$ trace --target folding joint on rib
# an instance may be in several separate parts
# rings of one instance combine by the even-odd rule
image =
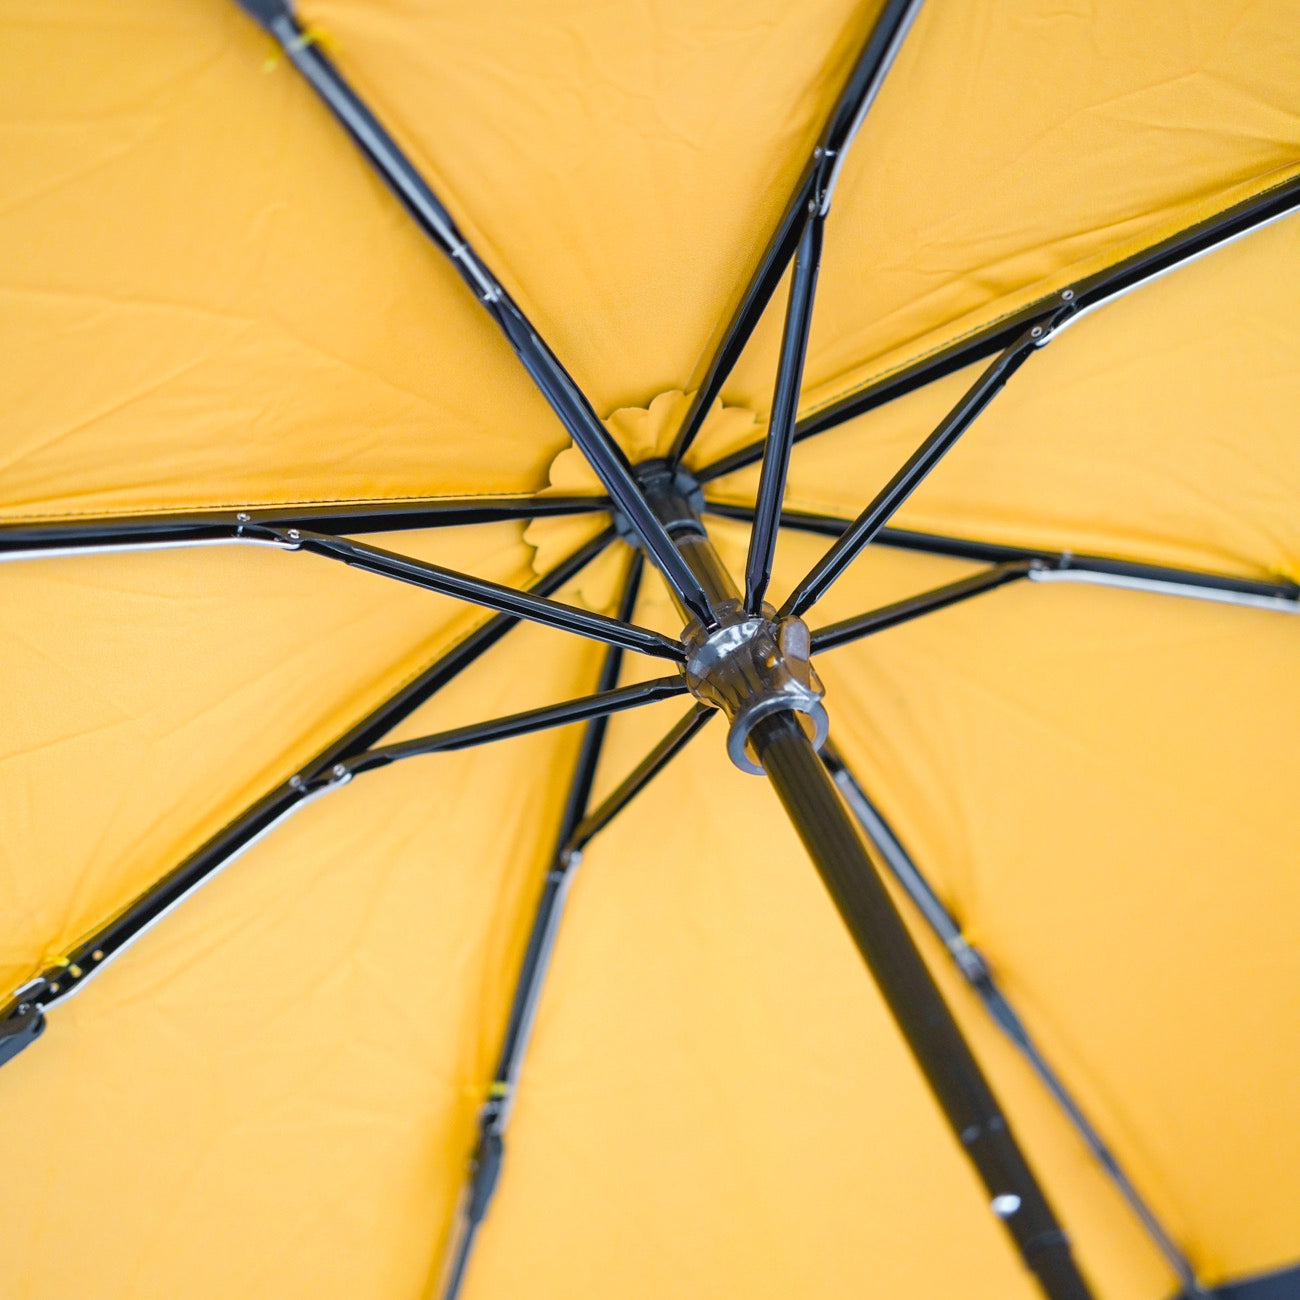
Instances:
[[[1060,305],[1046,317],[1032,326],[1029,331],[1029,335],[1036,348],[1044,346],[1067,324],[1078,317],[1079,311],[1075,290],[1066,287],[1059,295]]]
[[[973,985],[980,985],[990,980],[991,972],[987,961],[980,950],[959,934],[947,944],[951,957],[965,979]]]
[[[583,853],[582,848],[570,845],[562,849],[558,856],[555,864],[548,873],[548,878],[558,883],[562,883],[566,877],[579,867],[583,859]]]
[[[0,1021],[0,1065],[5,1064],[32,1043],[44,1032],[46,1022],[39,996],[47,991],[48,985],[44,976],[40,976],[15,991],[11,998],[9,1010]]]
[[[352,780],[355,774],[353,767],[344,762],[337,762],[324,771],[306,775],[296,774],[288,780],[290,788],[301,796],[317,796],[346,784]]]
[[[838,173],[837,164],[838,151],[820,145],[814,149],[813,156],[814,173],[811,198],[808,209],[810,217],[824,217],[829,210]]]
[[[298,528],[283,528],[266,524],[254,523],[247,512],[240,512],[236,517],[235,536],[242,540],[273,546],[290,552],[302,549],[302,535]]]

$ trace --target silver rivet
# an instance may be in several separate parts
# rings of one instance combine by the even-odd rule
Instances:
[[[290,778],[289,786],[296,791],[302,790],[305,786],[305,779],[300,775],[296,774]]]
[[[299,540],[300,536],[300,530],[292,528],[286,531],[289,539],[294,540]]]
[[[334,765],[332,769],[332,775],[337,779],[343,779],[349,775],[348,769],[344,764],[340,763]]]
[[[1061,297],[1065,301],[1072,301],[1075,296],[1075,292],[1071,289],[1066,289],[1062,291]]]
[[[1044,331],[1042,326],[1034,326],[1031,330],[1031,337],[1036,338],[1041,337]]]
[[[240,511],[236,517],[238,522],[243,523],[250,522],[251,517],[249,513]]]
[[[1000,1218],[1006,1219],[1015,1214],[1021,1206],[1021,1198],[1014,1194],[999,1194],[992,1199],[991,1208],[994,1214]]]

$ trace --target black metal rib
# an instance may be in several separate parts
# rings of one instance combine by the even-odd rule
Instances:
[[[601,614],[391,552],[346,539],[291,529],[272,533],[294,547],[374,573],[520,617],[562,631],[569,632],[640,653],[677,661],[684,660],[684,647],[660,633]]]
[[[237,0],[241,7],[265,27],[433,243],[448,257],[505,336],[515,353],[601,481],[646,550],[684,604],[708,627],[714,622],[705,594],[645,499],[625,454],[601,423],[588,400],[531,323],[463,235],[437,196],[370,110],[318,46],[307,39],[286,0]]]
[[[411,757],[466,748],[599,717],[681,695],[688,689],[682,676],[655,679],[439,733],[374,748],[344,764],[348,773],[355,775]]]
[[[735,365],[797,249],[810,212],[825,213],[847,151],[895,59],[922,0],[887,0],[831,113],[796,188],[736,310],[724,331],[722,341],[694,398],[668,458],[678,464],[689,449],[709,409]]]
[[[714,715],[715,710],[698,702],[665,736],[655,747],[619,784],[596,809],[587,814],[574,829],[565,848],[572,853],[581,853],[588,843],[616,817],[690,741]]]
[[[951,411],[795,588],[781,610],[781,615],[800,615],[816,602],[896,512],[1029,357],[1049,338],[1055,324],[1033,325],[999,355]],[[1057,323],[1070,311],[1068,307],[1058,310]]]
[[[819,212],[807,220],[795,260],[756,507],[747,560],[745,608],[753,615],[760,611],[770,580],[780,519],[822,249],[824,219]]]
[[[314,506],[296,505],[129,516],[83,517],[19,523],[0,523],[0,560],[38,557],[50,554],[110,551],[258,540],[260,529],[288,529],[353,534],[460,526],[609,511],[609,501],[604,497],[532,496],[524,495],[365,502]]]
[[[896,549],[991,563],[1038,562],[1031,576],[1042,581],[1050,574],[1086,574],[1113,579],[1125,585],[1144,582],[1169,588],[1184,587],[1186,596],[1230,599],[1238,596],[1250,602],[1270,602],[1283,606],[1300,601],[1300,584],[1287,580],[1255,579],[1119,559],[1086,553],[1017,547],[889,527],[878,534],[877,543]]]
[[[1031,564],[1026,561],[998,566],[863,614],[828,625],[812,633],[811,644],[813,653],[831,650],[873,634],[915,619],[1031,576]]]
[[[1186,1297],[1206,1295],[1188,1258],[1146,1202],[1068,1088],[1047,1061],[995,979],[984,956],[963,935],[958,924],[832,744],[824,746],[821,758],[869,840],[875,845],[886,866],[948,952],[961,975],[976,993],[985,1009],[1004,1034],[1022,1054],[1110,1180],[1114,1184],[1179,1279]]]
[[[29,1007],[39,1011],[62,1001],[287,816],[317,794],[348,778],[348,763],[400,723],[491,648],[520,620],[514,615],[498,614],[481,625],[307,762],[296,775],[273,788],[237,816],[103,926],[71,948],[65,960],[46,968],[0,1009],[0,1027]],[[533,592],[547,595],[564,587],[614,539],[612,529],[589,542],[536,584]]]
[[[1300,176],[1295,176],[1100,272],[1077,281],[1067,289],[1083,313],[1295,211],[1300,205]],[[796,426],[795,442],[822,433],[960,370],[983,361],[1011,344],[1026,328],[1049,319],[1061,301],[1055,293],[944,346],[804,417]],[[695,472],[700,482],[708,482],[756,463],[763,454],[763,442],[755,442]]]
[[[874,545],[997,565],[1029,563],[1029,579],[1036,581],[1089,581],[1122,588],[1147,591],[1293,613],[1300,612],[1300,584],[1287,580],[1254,579],[1063,551],[1019,547],[886,526],[875,536]],[[810,512],[784,510],[781,526],[839,538],[852,521]],[[753,520],[753,507],[709,501],[705,512],[744,522]]]
[[[489,1094],[479,1118],[479,1136],[470,1165],[470,1173],[459,1207],[438,1291],[441,1300],[457,1300],[480,1227],[500,1177],[504,1156],[504,1135],[522,1061],[530,1037],[542,981],[549,964],[570,885],[586,844],[622,810],[683,747],[713,713],[707,706],[696,705],[593,813],[574,824],[588,800],[603,729],[593,742],[591,728],[604,726],[604,719],[591,722],[561,825],[560,847],[545,880],[513,998],[506,1036]],[[608,657],[602,683],[610,681]]]
[[[601,715],[587,723],[560,821],[556,851],[542,887],[513,995],[503,1043],[486,1101],[478,1116],[478,1134],[466,1183],[452,1231],[440,1294],[443,1300],[457,1300],[478,1232],[494,1193],[504,1159],[504,1140],[521,1068],[578,856],[568,849],[569,838],[586,811],[606,731],[608,715]],[[642,555],[634,553],[619,608],[619,619],[629,622],[633,616],[641,578]],[[614,690],[622,665],[622,649],[611,647],[604,659],[597,684],[597,694]]]

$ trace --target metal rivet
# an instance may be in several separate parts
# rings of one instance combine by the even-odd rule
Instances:
[[[250,522],[251,517],[249,513],[240,511],[236,517],[238,522],[243,523]]]
[[[74,964],[69,966],[69,972],[73,978],[80,978],[83,973],[82,969],[77,965]]]
[[[1066,289],[1062,291],[1061,297],[1065,301],[1072,301],[1076,295],[1073,289]]]
[[[300,537],[300,530],[292,528],[287,531],[287,536],[292,540],[298,540]]]
[[[350,774],[347,768],[344,764],[340,763],[334,765],[332,769],[332,775],[338,779],[342,779]]]
[[[305,779],[300,775],[296,774],[290,778],[289,783],[290,787],[295,790],[302,790],[305,786]]]
[[[1021,1198],[1014,1194],[999,1194],[992,1199],[991,1208],[994,1214],[1000,1218],[1008,1218],[1016,1213],[1021,1205]]]
[[[97,962],[102,960],[104,956],[104,951],[97,949],[92,954],[92,959]]]
[[[1036,338],[1041,337],[1044,331],[1042,326],[1034,326],[1031,330],[1031,337]]]
[[[60,985],[57,983],[53,983],[55,984],[50,985],[50,992],[53,994],[57,994],[60,990]]]

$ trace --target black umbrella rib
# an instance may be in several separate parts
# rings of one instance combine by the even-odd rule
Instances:
[[[489,650],[520,620],[514,614],[496,614],[427,667],[308,762],[293,776],[263,795],[99,929],[73,946],[65,956],[22,986],[0,1010],[0,1065],[34,1040],[44,1029],[44,1011],[71,995],[215,875],[307,802],[348,779],[348,762],[363,753]],[[611,529],[582,547],[537,583],[533,591],[546,595],[562,588],[607,548],[614,535]]]
[[[560,821],[556,850],[537,903],[523,960],[517,977],[500,1056],[478,1118],[478,1133],[464,1190],[444,1258],[441,1300],[457,1300],[479,1229],[496,1188],[504,1156],[504,1140],[521,1069],[578,857],[567,849],[569,839],[586,811],[604,740],[608,715],[599,715],[587,723]],[[642,574],[642,555],[634,552],[619,607],[619,618],[629,622],[633,617]],[[604,658],[597,684],[597,694],[613,691],[620,675],[623,651],[612,646]]]
[[[1047,323],[1029,327],[990,364],[953,409],[797,585],[781,609],[781,616],[801,615],[819,599],[884,526],[1032,354],[1042,347],[1073,310],[1073,303],[1067,300]]]
[[[356,534],[463,526],[494,522],[525,521],[542,517],[608,512],[610,502],[602,497],[508,495],[344,503],[325,505],[293,505],[137,515],[68,518],[18,523],[0,523],[0,561],[55,555],[110,552],[241,542],[282,547],[259,533],[259,529],[290,529]]]
[[[500,1058],[478,1119],[479,1131],[464,1191],[446,1253],[438,1290],[439,1300],[457,1300],[473,1247],[500,1176],[504,1158],[504,1137],[538,1005],[571,884],[585,845],[651,781],[711,716],[712,710],[700,705],[687,715],[594,812],[577,821],[587,804],[603,734],[603,718],[589,724],[562,822],[559,846],[543,885],[516,985]],[[601,684],[617,678],[617,662],[611,674],[609,664],[619,651],[611,650]]]
[[[886,526],[875,537],[873,545],[996,565],[1029,564],[1028,579],[1039,582],[1073,582],[1196,599],[1285,613],[1300,613],[1300,585],[1290,580],[1253,579],[1067,551],[1027,548]],[[781,526],[831,537],[840,537],[850,524],[849,520],[811,512],[785,510]],[[747,523],[753,518],[753,507],[729,503],[708,502],[705,512]]]
[[[611,823],[672,759],[676,757],[714,715],[715,711],[709,706],[697,703],[658,743],[654,748],[595,809],[588,813],[574,829],[566,847],[568,852],[580,854],[591,840]]]
[[[828,651],[940,610],[1031,576],[1031,563],[1017,562],[997,566],[979,573],[821,628],[812,633],[811,641],[813,653]]]
[[[561,631],[568,632],[644,654],[681,662],[686,655],[683,646],[660,633],[604,615],[443,567],[346,539],[293,529],[268,531],[270,536],[287,546],[341,562],[356,568],[513,615]]]
[[[796,255],[763,460],[754,521],[747,558],[745,608],[752,614],[759,613],[770,581],[786,481],[823,242],[824,216],[815,211],[806,222]]]
[[[342,764],[348,775],[355,775],[411,757],[463,749],[591,719],[681,695],[688,690],[684,678],[679,675],[655,679],[562,702],[422,737],[377,747]]]
[[[708,627],[715,623],[704,590],[674,547],[668,533],[647,502],[624,452],[604,427],[587,398],[503,286],[465,238],[438,197],[375,116],[319,47],[307,38],[286,0],[236,0],[274,39],[429,238],[445,254],[503,332],[513,351],[596,473],[643,546],[679,598]]]
[[[738,360],[796,251],[811,216],[825,216],[848,149],[879,91],[920,8],[921,0],[887,0],[883,7],[834,106],[810,158],[736,310],[725,329],[721,343],[697,391],[668,457],[672,463],[680,462],[689,449],[709,409]]]
[[[1296,211],[1300,204],[1300,176],[1294,176],[1096,274],[1083,278],[1069,287],[1080,315]],[[1045,324],[1059,307],[1060,295],[1053,294],[937,349],[798,421],[794,435],[795,442],[821,433],[996,354],[1034,324]],[[752,465],[763,456],[764,442],[755,442],[695,472],[700,482],[708,482]]]
[[[1185,1300],[1206,1295],[1188,1258],[1141,1195],[1078,1102],[1044,1056],[996,980],[983,954],[965,938],[958,924],[833,745],[827,744],[822,751],[822,760],[870,842],[874,844],[882,860],[944,948],[991,1018],[1026,1060],[1102,1169],[1118,1190],[1182,1284]]]

